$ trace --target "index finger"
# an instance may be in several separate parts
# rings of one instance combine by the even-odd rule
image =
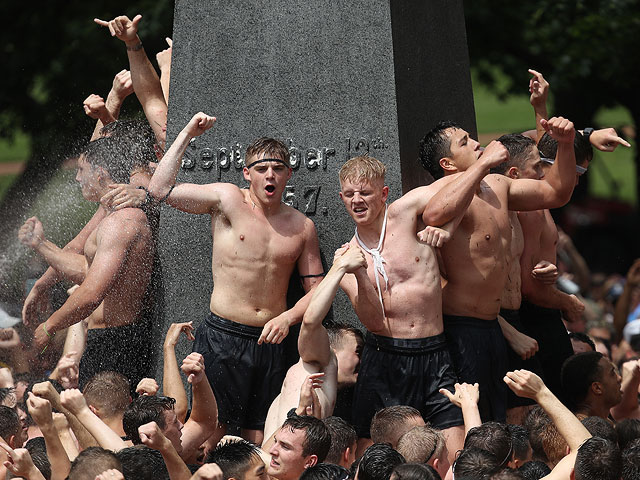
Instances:
[[[532,69],[528,69],[528,73],[529,73],[534,76],[538,78],[542,76],[542,74]]]
[[[11,458],[11,456],[14,452],[14,450],[8,445],[2,441],[0,441],[0,447],[6,451],[9,455]]]
[[[170,48],[171,46],[172,48],[172,39],[170,37],[166,37],[165,39],[166,41]]]
[[[108,27],[109,23],[110,22],[106,21],[96,18],[94,18],[94,22],[99,25],[104,27]]]

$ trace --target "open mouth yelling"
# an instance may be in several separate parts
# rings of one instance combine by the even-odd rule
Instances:
[[[270,196],[274,194],[276,189],[275,185],[267,185],[265,188],[265,190],[269,196]]]
[[[354,206],[353,211],[356,216],[363,216],[366,214],[367,210],[367,208],[365,207],[355,207]]]

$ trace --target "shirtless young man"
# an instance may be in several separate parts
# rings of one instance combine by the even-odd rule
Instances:
[[[80,364],[80,383],[81,387],[96,373],[107,370],[116,371],[126,376],[134,387],[143,378],[148,375],[150,367],[150,345],[143,340],[148,337],[146,317],[148,313],[147,291],[153,267],[154,248],[151,229],[145,214],[141,209],[127,208],[109,212],[87,238],[83,255],[60,251],[56,252],[66,269],[63,274],[81,283],[60,309],[34,331],[34,342],[42,350],[57,332],[85,319],[103,302],[103,316],[91,316],[86,348]],[[89,144],[78,160],[78,171],[76,179],[81,185],[83,197],[97,203],[113,182],[128,182],[130,174],[125,157],[127,152],[117,138],[102,138]],[[33,220],[21,233],[26,241],[31,241],[36,249],[57,249],[54,245],[44,240],[40,223]]]
[[[385,166],[372,157],[356,157],[345,163],[340,171],[341,199],[356,224],[356,235],[349,241],[349,248],[361,247],[366,252],[367,266],[343,277],[341,286],[350,299],[360,320],[367,329],[359,374],[354,395],[353,414],[354,425],[360,438],[359,451],[366,446],[371,420],[376,411],[388,406],[407,405],[415,407],[434,426],[443,430],[452,453],[461,448],[464,436],[463,421],[460,409],[452,405],[438,390],[444,388],[452,391],[457,380],[443,332],[440,276],[434,248],[418,240],[417,231],[423,229],[422,215],[427,202],[427,191],[432,187],[421,187],[411,191],[387,207],[388,187],[384,184]],[[445,234],[440,229],[434,229],[435,234]]]
[[[557,227],[548,209],[529,212],[519,212],[518,217],[523,229],[525,241],[523,254],[520,260],[522,269],[522,302],[520,314],[526,333],[536,339],[540,347],[539,356],[546,384],[555,394],[560,394],[561,390],[560,374],[562,365],[567,358],[574,353],[562,317],[571,322],[580,320],[585,305],[574,295],[569,295],[557,289],[554,284],[545,284],[532,276],[524,274],[530,266],[542,261],[555,263],[558,238]],[[573,181],[577,184],[580,176],[585,172],[593,155],[590,143],[577,131],[573,145],[577,163]],[[545,160],[543,170],[552,169],[548,159],[554,158],[557,149],[556,142],[548,134],[541,138],[538,146],[541,155]]]
[[[507,151],[499,142],[491,142],[483,152],[479,148],[479,143],[469,137],[468,133],[452,123],[441,123],[425,135],[420,146],[420,161],[435,179],[445,176],[431,185],[433,194],[423,214],[424,224],[440,226],[452,221],[459,223],[452,237],[441,249],[443,264],[447,282],[442,292],[445,329],[460,382],[480,384],[479,409],[483,420],[505,421],[506,391],[502,378],[506,370],[506,344],[497,319],[507,275],[512,235],[508,210],[531,210],[562,206],[569,200],[574,186],[575,162],[572,145],[574,132],[572,123],[562,118],[554,118],[543,124],[559,142],[558,160],[543,181],[523,179],[514,180],[500,175],[488,175],[490,169],[509,159]]]
[[[304,315],[298,340],[299,361],[288,370],[280,393],[273,402],[268,413],[264,429],[265,438],[269,438],[285,421],[288,413],[292,408],[299,407],[302,384],[309,381],[314,382],[313,395],[316,399],[313,415],[321,419],[332,415],[335,404],[338,386],[338,358],[330,343],[330,338],[322,323],[331,306],[344,275],[366,267],[366,261],[363,252],[357,247],[347,248],[343,247],[336,252],[333,264],[326,276],[317,286]],[[309,414],[305,411],[297,411],[298,415]],[[345,335],[350,333],[346,330]]]
[[[234,424],[243,428],[243,437],[256,443],[261,443],[265,417],[270,404],[280,390],[287,368],[280,343],[288,333],[289,326],[300,322],[310,299],[309,293],[292,308],[287,311],[286,296],[290,276],[296,266],[308,293],[319,282],[322,271],[317,235],[313,222],[301,213],[281,203],[282,194],[292,171],[287,147],[277,140],[262,138],[248,146],[243,173],[250,186],[248,190],[228,183],[198,184],[175,184],[182,157],[190,140],[210,129],[216,119],[199,112],[189,121],[160,162],[149,185],[149,193],[152,198],[189,213],[210,215],[213,239],[212,268],[214,287],[211,297],[209,314],[196,330],[194,350],[204,355],[208,377],[218,402],[220,423]]]

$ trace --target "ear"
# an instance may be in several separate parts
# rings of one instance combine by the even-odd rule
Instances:
[[[8,439],[8,440],[7,444],[13,449],[17,448],[16,445],[16,439],[15,435],[11,435]]]
[[[342,462],[340,463],[344,464],[348,464],[350,455],[351,455],[351,448],[349,447],[347,447],[343,453],[341,457]]]
[[[439,164],[444,171],[447,172],[457,172],[457,169],[455,165],[452,160],[448,157],[444,157],[439,160]]]
[[[430,463],[433,468],[438,471],[439,471],[439,467],[438,469],[440,463],[440,459],[439,458],[435,458],[431,461],[433,462],[427,462],[428,465]]]
[[[386,185],[385,185],[382,190],[382,193],[383,201],[386,202],[388,197],[389,191],[389,187]]]
[[[247,167],[243,167],[243,176],[246,181],[250,181],[249,170]]]
[[[305,470],[306,469],[313,466],[317,464],[318,458],[316,455],[312,455],[308,456],[306,461],[304,465]]]
[[[92,405],[88,405],[89,409],[97,416],[99,417],[99,408],[96,407]]]
[[[602,395],[603,393],[603,387],[601,383],[599,382],[593,382],[591,385],[591,391],[596,395]]]
[[[507,174],[508,177],[516,179],[519,178],[519,171],[517,167],[516,167],[513,166],[508,169]]]
[[[288,173],[287,180],[289,180],[292,176],[293,170],[290,166],[288,169]]]

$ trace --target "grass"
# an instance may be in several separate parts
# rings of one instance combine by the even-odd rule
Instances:
[[[30,138],[21,132],[18,131],[14,139],[0,139],[0,163],[17,162],[24,162],[29,158],[31,145],[30,144]]]

